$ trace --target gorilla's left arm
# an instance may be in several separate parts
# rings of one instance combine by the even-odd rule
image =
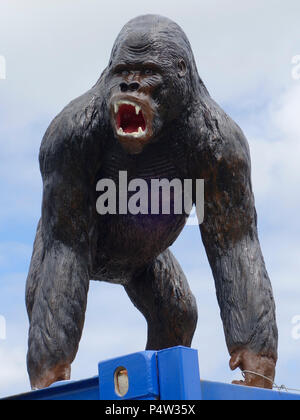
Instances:
[[[210,99],[201,108],[197,118],[198,139],[194,145],[191,164],[195,177],[205,179],[205,209],[204,222],[201,226],[202,237],[215,281],[218,299],[228,348],[231,356],[230,366],[233,370],[240,366],[241,371],[249,370],[274,380],[277,357],[277,344],[278,338],[272,289],[263,258],[257,232],[257,220],[251,183],[251,172],[250,155],[247,141],[240,128]],[[237,383],[253,386],[272,388],[272,383],[260,376],[247,373],[245,381]]]

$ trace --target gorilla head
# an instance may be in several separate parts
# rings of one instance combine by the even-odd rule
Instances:
[[[158,140],[161,133],[172,121],[186,112],[196,85],[196,81],[198,77],[193,55],[188,39],[182,30],[177,24],[166,18],[158,16],[147,15],[136,18],[127,23],[118,36],[112,51],[110,62],[106,76],[106,82],[109,87],[110,95],[108,102],[111,118],[111,123],[116,136],[121,144],[129,153],[134,154],[140,153],[146,144]]]

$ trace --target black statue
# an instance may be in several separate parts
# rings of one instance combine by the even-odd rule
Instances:
[[[28,366],[31,384],[34,389],[48,386],[55,381],[70,378],[70,367],[76,355],[83,328],[90,279],[122,284],[133,303],[144,315],[148,323],[147,349],[160,349],[178,345],[190,346],[197,321],[197,307],[185,277],[177,261],[168,249],[177,238],[186,223],[186,214],[154,215],[111,214],[99,215],[96,210],[97,182],[104,178],[117,180],[120,171],[127,171],[129,178],[154,179],[205,179],[205,217],[201,233],[215,281],[228,349],[231,357],[230,367],[255,372],[274,380],[277,357],[277,331],[272,290],[258,240],[256,214],[251,184],[249,147],[242,131],[211,98],[198,74],[189,41],[179,26],[170,20],[160,16],[148,15],[133,19],[122,29],[114,45],[109,64],[94,87],[85,94],[71,102],[53,121],[45,134],[40,151],[40,166],[43,179],[43,202],[26,289],[27,308],[30,320]],[[271,382],[257,375],[246,373],[243,385],[271,387]]]

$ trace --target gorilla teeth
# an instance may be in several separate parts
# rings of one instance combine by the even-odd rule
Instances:
[[[130,105],[134,107],[135,107],[136,116],[137,114],[138,116],[141,110],[141,107],[132,102],[128,101],[120,101],[114,104],[114,113],[117,114],[121,105]]]
[[[140,126],[137,132],[126,133],[124,132],[122,127],[121,127],[117,130],[117,134],[121,136],[133,137],[137,138],[142,137],[145,133],[145,131]]]
[[[117,135],[124,137],[128,137],[139,138],[145,136],[147,130],[146,127],[146,123],[143,115],[141,106],[133,102],[126,100],[122,100],[113,104],[113,110],[116,116],[115,122],[116,126]]]

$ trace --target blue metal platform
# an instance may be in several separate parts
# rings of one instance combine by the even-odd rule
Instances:
[[[108,401],[149,400],[159,400],[178,401],[191,400],[195,401],[208,400],[300,400],[300,394],[295,394],[284,391],[276,391],[205,381],[200,380],[198,361],[198,354],[196,350],[180,346],[159,351],[145,351],[105,361],[99,363],[97,376],[85,380],[54,384],[49,388],[5,398],[7,400],[104,400]]]

